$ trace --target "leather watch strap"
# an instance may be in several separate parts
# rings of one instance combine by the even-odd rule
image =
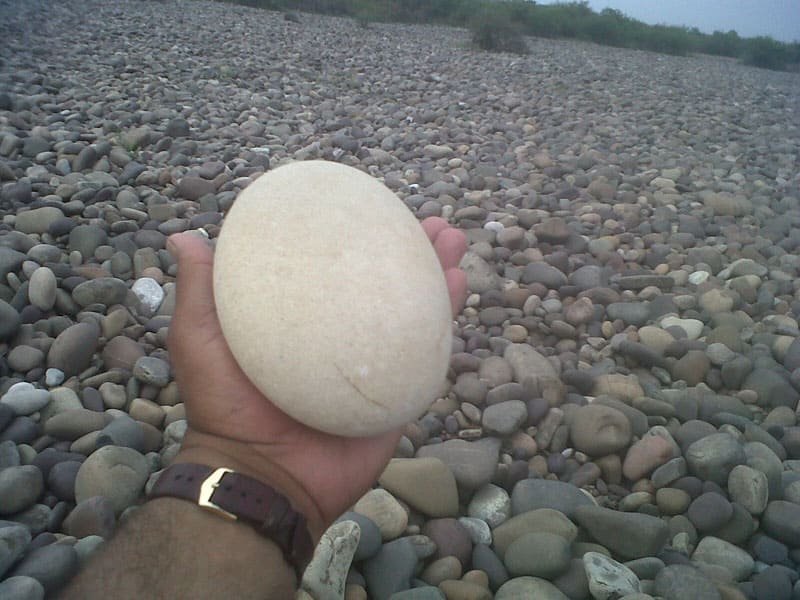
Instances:
[[[164,469],[148,495],[152,498],[163,497],[177,497],[191,501],[206,509],[232,520],[241,519],[255,526],[264,535],[279,545],[287,561],[296,568],[299,580],[313,553],[313,546],[304,517],[293,509],[287,499],[273,488],[245,475],[226,468],[214,469],[205,465],[186,463],[176,463]]]

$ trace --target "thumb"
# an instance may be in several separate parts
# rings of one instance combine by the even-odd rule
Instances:
[[[167,242],[167,248],[178,260],[178,274],[176,286],[176,298],[175,319],[200,326],[216,325],[216,313],[213,292],[213,252],[207,241],[202,235],[192,232],[185,232],[171,235]]]

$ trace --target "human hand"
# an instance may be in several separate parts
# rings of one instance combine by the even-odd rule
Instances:
[[[345,438],[314,430],[294,420],[271,403],[249,380],[239,367],[225,341],[215,309],[212,280],[213,251],[202,237],[188,232],[169,237],[168,248],[178,260],[177,303],[170,329],[168,343],[172,364],[185,406],[189,425],[177,462],[196,462],[214,467],[227,466],[267,483],[280,490],[308,520],[312,535],[316,539],[332,521],[345,511],[373,484],[392,455],[400,435],[400,430],[366,438]],[[454,314],[460,312],[466,298],[466,275],[457,267],[466,249],[466,239],[461,231],[451,228],[443,218],[431,217],[421,223],[432,243],[443,268]]]

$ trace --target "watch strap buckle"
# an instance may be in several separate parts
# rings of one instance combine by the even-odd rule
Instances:
[[[229,520],[237,520],[238,516],[222,508],[211,500],[214,493],[221,484],[222,478],[228,473],[234,473],[232,469],[221,467],[216,469],[205,479],[201,485],[197,503],[200,507],[215,513]]]

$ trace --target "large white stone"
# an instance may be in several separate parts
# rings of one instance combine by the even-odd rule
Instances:
[[[214,266],[214,291],[218,314],[226,340],[239,365],[258,388],[280,408],[299,421],[320,430],[344,436],[367,436],[387,431],[420,416],[443,389],[451,347],[451,309],[445,280],[435,252],[417,220],[391,191],[366,173],[337,163],[310,161],[285,165],[260,177],[240,194],[226,219],[218,240]]]

